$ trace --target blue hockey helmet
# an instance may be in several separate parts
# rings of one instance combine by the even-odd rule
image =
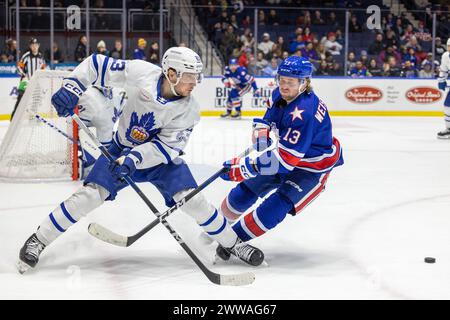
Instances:
[[[307,78],[311,78],[313,70],[313,66],[311,62],[307,59],[303,57],[295,56],[290,56],[282,62],[278,68],[277,72],[277,76],[283,76],[297,78],[302,79]]]
[[[233,58],[229,60],[229,65],[238,65],[239,64],[237,59],[235,58]]]

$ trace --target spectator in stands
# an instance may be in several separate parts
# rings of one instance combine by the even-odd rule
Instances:
[[[302,56],[308,59],[311,63],[316,64],[320,62],[320,58],[314,47],[312,42],[309,42],[305,45],[307,46],[303,49],[302,50]]]
[[[369,51],[368,49],[369,54],[374,55],[379,55],[385,48],[385,44],[383,41],[383,35],[380,33],[378,33],[375,38],[375,40],[369,47]]]
[[[415,36],[411,36],[408,41],[405,45],[406,48],[412,48],[417,52],[421,52],[422,50],[422,48],[418,42],[417,38]]]
[[[90,17],[91,25],[93,29],[100,30],[106,30],[108,27],[109,21],[108,16],[104,14],[104,11],[95,11]],[[94,4],[94,8],[97,9],[104,9],[104,1],[102,0],[95,0]]]
[[[123,48],[121,40],[116,39],[115,42],[114,49],[110,52],[110,56],[114,59],[122,59],[122,52]]]
[[[8,57],[6,53],[2,53],[0,56],[0,63],[9,63]]]
[[[321,12],[318,10],[317,9],[314,13],[314,17],[312,19],[312,25],[325,25],[325,22],[321,15]]]
[[[356,15],[352,15],[350,19],[349,28],[349,32],[356,33],[360,33],[363,31],[362,28],[362,27],[358,20]]]
[[[159,56],[159,46],[158,42],[154,41],[151,44],[149,52],[149,62],[150,62],[156,65],[159,65],[160,61]]]
[[[249,28],[251,25],[251,20],[249,15],[247,15],[242,21],[241,26],[244,28]]]
[[[255,41],[255,40],[252,33],[250,28],[246,28],[243,35],[241,35],[240,40],[244,46],[251,48],[253,48]]]
[[[17,57],[17,41],[10,38],[6,42],[6,46],[5,53],[8,59],[8,62],[15,62]]]
[[[341,53],[340,51],[342,50],[343,46],[336,41],[336,37],[334,32],[329,32],[331,33],[328,33],[327,39],[324,43],[324,45],[327,51],[329,52],[333,55],[340,55]]]
[[[412,25],[410,24],[409,23],[403,33],[403,34],[400,39],[407,42],[409,41],[411,37],[413,37],[415,33]]]
[[[312,34],[311,35],[311,31],[310,27],[305,27],[303,37],[303,41],[306,42],[312,42],[314,38]]]
[[[398,37],[401,37],[403,34],[404,30],[401,18],[398,18],[397,17],[395,26],[392,28],[394,32],[395,32]]]
[[[106,47],[106,43],[102,40],[100,40],[97,44],[97,52],[95,53],[101,54],[107,56],[109,56],[109,52]]]
[[[145,53],[145,49],[147,45],[147,41],[143,38],[139,38],[138,41],[138,48],[135,49],[133,53],[133,59],[142,60],[147,60],[146,54]]]
[[[335,12],[333,11],[331,11],[328,18],[327,23],[332,29],[336,29],[341,26],[338,20]]]
[[[290,52],[293,53],[299,49],[301,50],[305,48],[305,43],[303,40],[303,36],[302,34],[298,34],[295,40],[291,42],[289,49]]]
[[[325,43],[319,43],[316,50],[318,55],[319,55],[320,59],[321,60],[325,60],[327,51],[327,48],[325,48]]]
[[[267,24],[273,26],[278,26],[280,24],[280,20],[276,12],[276,10],[272,9],[271,9],[269,13],[269,15],[267,19]]]
[[[276,58],[272,58],[271,61],[272,62],[263,69],[262,70],[262,75],[265,76],[275,77],[277,73],[278,65],[278,61]]]
[[[228,25],[224,34],[220,42],[220,44],[219,48],[223,56],[225,57],[226,61],[228,61],[234,48],[238,47],[238,43],[236,39],[236,35],[234,34],[234,30],[232,26]]]
[[[230,21],[229,23],[234,29],[238,30],[239,28],[239,24],[237,18],[238,17],[234,14],[233,13],[230,17]]]
[[[360,54],[360,58],[359,59],[367,69],[368,66],[369,64],[369,58],[366,50],[362,50]]]
[[[283,60],[285,60],[288,56],[289,58],[289,54],[288,51],[283,51],[281,58]]]
[[[266,25],[266,19],[265,12],[262,10],[260,10],[258,14],[258,24],[259,26],[263,26]]]
[[[354,52],[349,52],[347,59],[347,69],[349,74],[352,69],[355,68],[356,64],[356,56]]]
[[[354,78],[359,77],[366,77],[370,75],[367,69],[359,59],[356,63],[354,68],[350,70],[350,76]]]
[[[280,47],[279,47],[277,43],[274,43],[273,48],[272,46],[271,54],[270,52],[269,57],[270,59],[274,57],[277,58],[281,57],[282,55],[282,51]]]
[[[281,50],[282,52],[287,51],[288,51],[288,46],[283,36],[279,36],[277,39],[276,43]]]
[[[401,77],[410,78],[416,78],[418,75],[418,73],[411,61],[407,60],[406,60],[403,65],[400,75]]]
[[[336,40],[336,42],[343,46],[344,46],[345,40],[344,36],[341,30],[339,29],[338,28],[335,32]]]
[[[433,65],[434,63],[433,58],[433,54],[430,52],[429,51],[426,55],[425,60],[424,58],[422,62],[421,60],[421,68],[423,68],[425,64],[429,63],[429,64]]]
[[[435,59],[438,61],[440,61],[443,53],[444,53],[448,50],[446,48],[442,43],[442,41],[440,37],[436,37],[435,40]]]
[[[410,61],[413,66],[416,67],[417,65],[417,59],[416,54],[414,48],[410,47],[412,48],[406,49],[408,50],[406,54],[403,57],[403,62]]]
[[[264,58],[264,56],[263,52],[259,51],[257,54],[256,65],[256,75],[260,75],[262,74],[262,70],[268,65],[268,61]]]
[[[63,55],[62,54],[57,43],[55,42],[53,45],[53,59],[52,64],[54,64],[63,63],[64,61]],[[45,55],[46,62],[51,60],[51,57],[50,50],[46,50]]]
[[[257,61],[254,56],[253,54],[249,54],[248,59],[247,69],[249,73],[249,74],[254,75],[259,75],[258,72]]]
[[[397,50],[399,46],[399,41],[396,34],[395,33],[392,29],[388,29],[390,30],[387,30],[386,35],[383,41],[384,43],[384,48],[390,46],[394,48],[394,50]]]
[[[87,37],[83,35],[81,36],[80,37],[74,54],[76,63],[77,62],[82,62],[87,56]]]
[[[401,57],[400,53],[395,50],[394,49],[392,46],[388,47],[384,50],[382,51],[378,57],[378,62],[381,63],[388,62],[388,58],[390,57],[394,57],[397,61],[401,60]]]
[[[316,72],[316,75],[323,76],[328,76],[330,75],[327,62],[324,60],[322,60],[319,67]]]
[[[251,53],[251,48],[249,48],[245,46],[243,46],[241,52],[241,53],[238,58],[238,61],[239,65],[247,68],[249,61],[249,60]]]
[[[387,59],[387,63],[385,63],[383,67],[384,71],[384,75],[390,77],[399,77],[400,75],[401,70],[399,66],[397,64],[397,59],[393,56],[389,56]]]
[[[372,77],[379,77],[383,76],[383,70],[377,63],[376,59],[372,58],[370,61],[368,69],[369,74],[370,73]]]
[[[343,76],[343,71],[340,64],[336,62],[334,62],[330,71],[330,75],[335,76]]]
[[[219,20],[219,21],[224,29],[226,29],[230,23],[230,19],[226,10],[222,10]]]
[[[426,60],[423,61],[425,62],[422,66],[422,70],[419,71],[419,77],[422,78],[435,78],[435,74],[433,68],[433,64]]]
[[[270,40],[270,36],[268,33],[264,33],[262,42],[260,42],[257,48],[264,53],[264,56],[268,56],[272,49],[274,42]]]

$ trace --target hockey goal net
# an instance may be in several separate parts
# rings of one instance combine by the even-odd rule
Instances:
[[[0,147],[0,179],[6,181],[29,182],[38,181],[55,181],[74,180],[78,179],[78,144],[71,141],[78,141],[78,130],[74,121],[70,118],[60,118],[51,103],[51,97],[61,86],[63,78],[68,75],[67,71],[42,70],[35,73],[30,80],[17,110]]]

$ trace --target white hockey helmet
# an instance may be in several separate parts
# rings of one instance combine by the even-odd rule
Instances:
[[[172,47],[167,50],[164,54],[162,60],[162,69],[163,73],[168,80],[171,86],[172,91],[175,95],[179,95],[175,91],[173,87],[177,85],[181,80],[185,78],[193,80],[197,82],[197,83],[201,82],[203,66],[200,56],[192,50],[186,47]],[[174,85],[168,78],[168,73],[169,69],[175,70],[177,74],[177,81]],[[191,77],[183,77],[183,75],[189,76]]]

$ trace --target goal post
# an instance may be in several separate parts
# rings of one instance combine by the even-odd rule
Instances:
[[[0,179],[4,181],[19,182],[60,181],[77,180],[79,175],[78,152],[78,145],[50,126],[36,117],[38,115],[68,136],[74,141],[78,141],[78,130],[76,124],[70,117],[66,118],[58,117],[57,113],[51,103],[51,97],[61,86],[63,78],[70,73],[66,71],[46,70],[39,70],[31,78],[13,119],[0,146]]]

